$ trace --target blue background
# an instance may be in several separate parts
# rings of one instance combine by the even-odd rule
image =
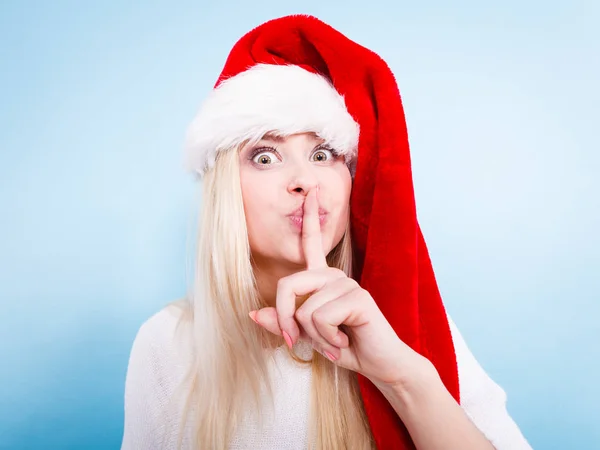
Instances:
[[[600,114],[600,12],[598,2],[499,2],[493,6],[474,1],[446,2],[297,2],[265,1],[216,3],[185,1],[105,2],[53,1],[3,1],[0,6],[0,377],[0,448],[5,449],[119,449],[122,434],[124,381],[131,343],[141,323],[168,302],[185,294],[187,243],[199,205],[194,182],[182,169],[183,132],[215,80],[231,47],[246,31],[266,20],[295,12],[314,14],[381,55],[395,72],[404,100],[412,148],[415,184],[419,215],[445,302],[479,361],[508,393],[509,410],[535,449],[600,449],[599,327],[600,249],[600,150],[597,125]]]

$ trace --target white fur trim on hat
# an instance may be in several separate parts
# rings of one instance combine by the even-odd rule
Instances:
[[[345,156],[347,164],[352,165],[356,155],[358,145],[359,127],[347,110],[344,99],[326,78],[293,65],[277,65],[259,64],[220,83],[208,96],[188,129],[185,146],[185,167],[201,175],[213,166],[218,152],[235,148],[243,142],[256,142],[268,133],[284,136],[306,132],[314,132],[340,154]]]

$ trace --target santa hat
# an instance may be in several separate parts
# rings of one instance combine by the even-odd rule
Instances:
[[[285,135],[313,131],[345,156],[354,177],[351,199],[351,222],[356,269],[354,275],[362,287],[368,290],[391,325],[402,340],[433,363],[450,393],[459,401],[458,369],[448,319],[439,292],[425,242],[417,220],[407,131],[401,98],[392,72],[380,57],[314,17],[294,15],[267,22],[246,34],[233,47],[214,89],[189,128],[186,149],[186,164],[200,176],[213,166],[216,154],[246,141],[256,141],[269,132]],[[414,445],[403,423],[380,392],[368,379],[359,375],[359,385],[372,432],[379,449],[411,449]]]

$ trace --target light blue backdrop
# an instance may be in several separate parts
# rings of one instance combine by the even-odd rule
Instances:
[[[185,286],[186,235],[197,208],[193,182],[181,169],[182,134],[204,96],[212,86],[232,45],[244,32],[270,18],[297,12],[313,13],[386,59],[396,74],[404,100],[412,148],[417,201],[422,224],[445,302],[480,362],[508,393],[510,412],[536,449],[600,449],[599,327],[600,203],[598,120],[600,116],[600,14],[597,2],[496,2],[497,6],[483,6],[482,2],[417,2],[397,1],[288,3],[278,1],[232,2],[172,1],[105,2],[54,1],[3,1],[0,6],[0,350],[0,448],[5,449],[118,449],[122,435],[124,381],[130,345],[140,324],[169,301],[182,296]]]

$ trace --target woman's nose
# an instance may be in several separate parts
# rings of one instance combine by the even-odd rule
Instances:
[[[297,193],[305,195],[313,188],[314,188],[319,184],[317,178],[313,172],[309,169],[304,169],[300,170],[296,170],[291,179],[288,185],[288,192],[293,193]]]
[[[310,190],[318,185],[317,183],[313,183],[297,182],[298,183],[293,183],[289,186],[288,191],[291,193],[298,193],[303,195],[307,195]]]

